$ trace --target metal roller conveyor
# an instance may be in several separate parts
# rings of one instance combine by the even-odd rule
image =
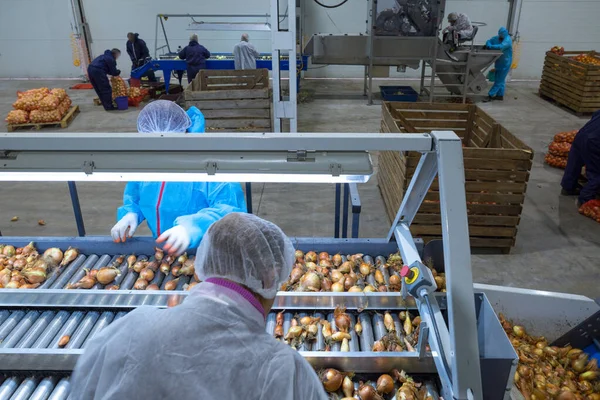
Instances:
[[[70,388],[69,377],[60,374],[50,375],[51,376],[43,375],[17,376],[8,376],[0,387],[0,399],[15,400],[67,400],[70,393]]]

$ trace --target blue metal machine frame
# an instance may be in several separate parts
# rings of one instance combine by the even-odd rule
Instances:
[[[173,71],[184,71],[188,68],[185,60],[173,59],[153,59],[144,65],[131,71],[131,77],[137,79],[141,79],[149,69],[163,71],[164,77],[170,77]],[[228,58],[222,59],[213,58],[206,60],[206,69],[213,70],[231,70],[235,69],[233,57],[231,53],[216,53],[211,56],[216,57],[224,56]],[[296,74],[297,84],[299,87],[300,71],[307,71],[308,57],[304,55],[297,59],[296,66],[297,73]],[[272,70],[272,59],[257,59],[257,68]],[[280,60],[280,70],[290,70],[290,65],[289,60]],[[169,79],[165,79],[165,89],[168,93],[169,87]],[[267,57],[271,56],[269,53],[261,54],[261,57]]]

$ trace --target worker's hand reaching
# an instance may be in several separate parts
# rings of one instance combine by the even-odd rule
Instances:
[[[138,215],[134,213],[127,213],[124,217],[119,220],[113,227],[111,230],[111,234],[113,241],[118,243],[125,242],[127,238],[131,238],[134,234],[138,226]]]
[[[187,250],[190,244],[191,240],[190,236],[186,229],[182,226],[178,225],[166,231],[157,239],[157,243],[161,243],[166,242],[163,246],[164,250],[170,254],[178,256]]]

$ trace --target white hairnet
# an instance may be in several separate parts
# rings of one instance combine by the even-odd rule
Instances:
[[[185,111],[179,106],[173,102],[165,100],[157,100],[146,105],[138,115],[137,124],[138,132],[147,133],[155,133],[174,132],[185,133],[187,129],[191,126],[191,120]]]
[[[241,284],[266,299],[274,298],[281,284],[287,280],[292,268],[295,250],[291,242],[279,227],[269,222],[251,214],[241,213],[230,213],[209,228],[198,249],[195,264],[195,268],[199,279],[203,281],[211,277],[223,278]]]

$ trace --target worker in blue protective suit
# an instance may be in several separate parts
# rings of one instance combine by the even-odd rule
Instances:
[[[139,38],[139,34],[130,32],[127,35],[128,41],[126,42],[126,46],[127,52],[132,62],[132,71],[137,68],[142,66],[151,59],[149,51],[145,41]],[[147,77],[150,82],[156,82],[156,77],[153,70],[151,68],[143,75]]]
[[[121,53],[119,49],[115,48],[111,50],[107,50],[101,55],[95,58],[88,67],[88,76],[89,80],[97,94],[103,106],[106,111],[111,111],[117,109],[113,106],[112,99],[112,90],[107,75],[115,76],[119,76],[121,71],[117,69],[116,61],[119,57]]]
[[[563,195],[579,195],[579,206],[595,198],[600,192],[600,111],[596,111],[589,122],[578,132],[571,147],[565,172],[561,183]],[[584,165],[586,168],[586,176],[588,180],[587,184],[583,187],[579,186],[578,181]]]
[[[115,242],[123,242],[132,237],[140,223],[146,221],[158,243],[164,243],[164,249],[171,254],[181,254],[189,248],[196,248],[212,223],[233,212],[246,212],[246,206],[243,192],[240,183],[200,182],[129,182],[125,187],[122,206],[118,208],[117,215],[118,223],[111,229],[111,236]],[[175,103],[164,100],[158,100],[147,105],[139,114],[137,123],[138,131],[144,133],[184,132],[191,127],[203,132],[204,123],[197,123],[202,117],[198,109],[193,106],[187,113]]]
[[[206,68],[206,60],[210,58],[211,54],[204,46],[198,43],[198,37],[195,33],[190,36],[190,42],[178,55],[180,59],[187,61],[187,78],[189,84],[194,79],[199,71]]]
[[[485,48],[495,50],[501,50],[503,54],[495,63],[495,80],[494,84],[490,90],[488,98],[483,101],[487,102],[497,100],[503,101],[505,92],[505,81],[512,65],[513,50],[512,45],[512,40],[507,29],[501,26],[497,36],[495,36],[486,42]]]

